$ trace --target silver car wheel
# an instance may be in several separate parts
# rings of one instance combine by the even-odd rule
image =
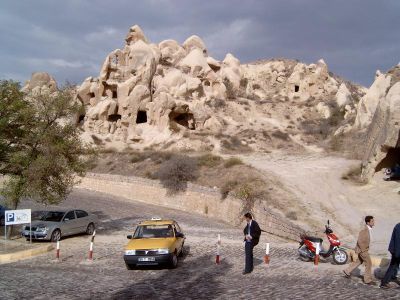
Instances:
[[[55,229],[57,230],[54,230],[51,236],[51,240],[52,242],[56,242],[60,240],[61,238],[61,231],[59,229]]]
[[[86,234],[91,235],[92,235],[95,229],[95,227],[93,223],[91,223],[87,226],[86,233]]]

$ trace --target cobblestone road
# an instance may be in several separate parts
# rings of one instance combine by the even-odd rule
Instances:
[[[272,238],[263,234],[260,245],[255,248],[255,271],[249,275],[242,275],[244,253],[241,238],[241,230],[217,221],[193,214],[144,204],[139,202],[130,202],[106,195],[80,190],[76,190],[63,205],[70,207],[80,207],[96,213],[101,221],[95,243],[94,261],[89,263],[86,259],[90,240],[89,236],[77,236],[61,240],[61,262],[54,261],[54,253],[49,253],[32,259],[0,266],[0,299],[197,299],[386,299],[400,299],[400,289],[383,290],[363,285],[360,278],[344,279],[341,274],[343,267],[332,265],[330,261],[320,264],[316,270],[312,264],[299,261],[296,255],[296,245]],[[125,236],[132,231],[134,223],[154,215],[176,219],[184,229],[187,237],[186,244],[186,253],[175,270],[156,268],[127,271],[122,258],[123,245],[127,242]],[[215,245],[216,237],[219,232],[222,236],[222,264],[214,265]],[[268,268],[262,263],[263,251],[261,245],[268,240],[271,244],[271,263]]]

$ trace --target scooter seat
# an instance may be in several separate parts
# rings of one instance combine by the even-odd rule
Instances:
[[[309,241],[318,243],[322,243],[323,241],[321,238],[315,237],[306,236],[305,239],[309,240]]]

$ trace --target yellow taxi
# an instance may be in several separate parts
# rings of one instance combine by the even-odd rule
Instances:
[[[153,219],[144,221],[138,224],[133,235],[129,235],[126,237],[130,240],[125,247],[124,259],[127,269],[130,270],[136,266],[153,265],[167,264],[172,268],[176,268],[178,264],[178,258],[183,252],[183,246],[185,241],[185,237],[180,227],[176,221],[172,220],[163,220],[159,218],[151,218]]]

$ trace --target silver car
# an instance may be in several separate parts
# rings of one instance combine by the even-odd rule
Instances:
[[[21,233],[22,236],[29,239],[32,234],[32,239],[39,240],[49,240],[54,242],[60,240],[62,237],[81,233],[92,234],[95,229],[98,220],[97,216],[82,210],[73,209],[65,210],[59,209],[61,210],[45,211],[40,219],[32,222],[32,231],[30,231],[30,226],[24,226]]]

